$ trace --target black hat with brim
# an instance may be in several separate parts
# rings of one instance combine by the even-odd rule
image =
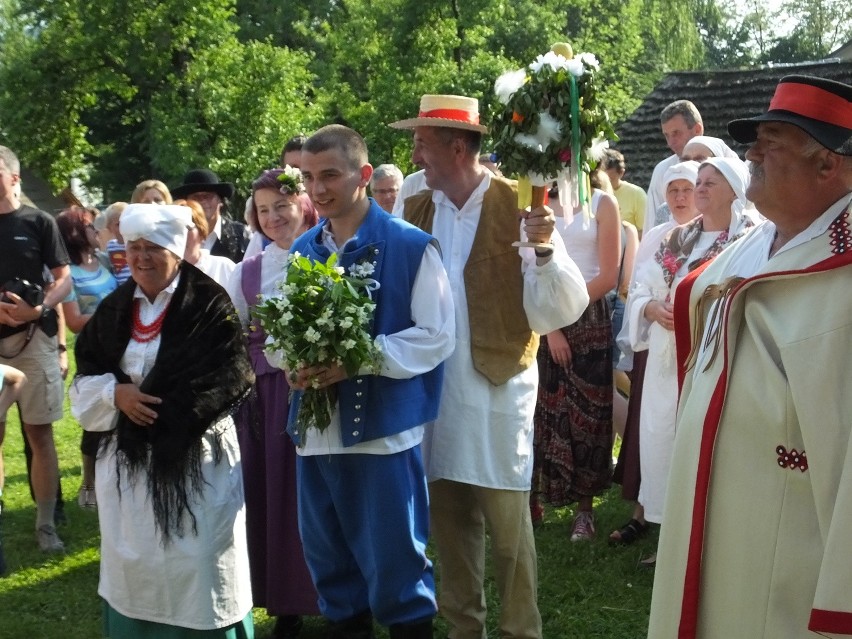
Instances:
[[[842,155],[852,156],[852,86],[835,81],[812,76],[790,75],[781,79],[766,113],[752,118],[734,120],[728,123],[728,132],[735,141],[749,143],[756,141],[758,124],[762,122],[782,122],[792,124],[800,128],[829,150]]]
[[[234,193],[234,186],[232,183],[220,182],[219,177],[212,171],[208,169],[194,169],[189,171],[185,174],[181,185],[171,189],[171,193],[174,199],[184,199],[190,194],[202,192],[210,192],[215,193],[223,199],[229,199],[233,197]]]

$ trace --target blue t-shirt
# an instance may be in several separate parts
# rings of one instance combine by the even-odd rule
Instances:
[[[99,262],[97,271],[89,271],[77,265],[71,264],[70,269],[73,286],[71,292],[65,300],[66,302],[77,301],[81,314],[90,315],[94,312],[101,300],[118,287],[118,282],[111,272]]]

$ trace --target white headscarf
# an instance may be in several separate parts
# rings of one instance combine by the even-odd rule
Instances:
[[[746,191],[749,185],[750,177],[747,165],[737,158],[717,157],[711,157],[704,161],[700,166],[710,165],[717,169],[724,177],[736,195],[736,199],[731,203],[731,235],[735,235],[732,230],[740,228],[744,216],[750,218],[752,222],[756,222],[758,218],[752,204],[746,199]]]
[[[119,225],[120,233],[126,242],[144,239],[168,250],[182,259],[184,254],[189,229],[194,227],[191,209],[184,206],[134,203],[126,207],[121,215]]]
[[[691,138],[684,147],[684,152],[691,144],[701,144],[710,150],[714,157],[740,158],[721,138],[701,135]]]
[[[697,174],[700,164],[695,161],[688,161],[675,164],[666,169],[663,178],[663,190],[665,191],[670,183],[676,180],[684,179],[695,185]]]

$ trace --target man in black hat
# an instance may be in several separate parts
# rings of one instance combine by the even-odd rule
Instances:
[[[848,388],[852,370],[852,227],[852,86],[810,76],[783,77],[765,114],[729,123],[731,137],[751,144],[746,156],[752,163],[748,197],[768,220],[680,285],[675,300],[675,325],[682,390],[670,482],[660,540],[648,637],[766,638],[835,637],[852,635],[852,557],[848,543],[852,515],[852,395]]]
[[[231,219],[225,214],[225,201],[234,195],[234,184],[220,181],[216,173],[208,169],[193,169],[186,173],[182,185],[170,190],[174,199],[186,199],[196,201],[204,210],[210,232],[201,247],[208,249],[212,255],[225,256],[235,262],[240,262],[243,258],[250,239],[250,233],[246,225]]]

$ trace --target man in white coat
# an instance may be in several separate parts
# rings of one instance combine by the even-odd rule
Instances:
[[[852,299],[849,294],[852,264],[852,86],[810,76],[787,76],[780,81],[766,114],[728,124],[733,139],[752,144],[745,157],[752,163],[747,197],[769,221],[725,251],[703,271],[697,270],[678,287],[674,314],[682,394],[669,486],[661,531],[649,631],[650,639],[687,638],[718,639],[734,637],[785,639],[852,636],[852,556],[848,544],[852,515],[852,395],[849,391],[852,361]]]

